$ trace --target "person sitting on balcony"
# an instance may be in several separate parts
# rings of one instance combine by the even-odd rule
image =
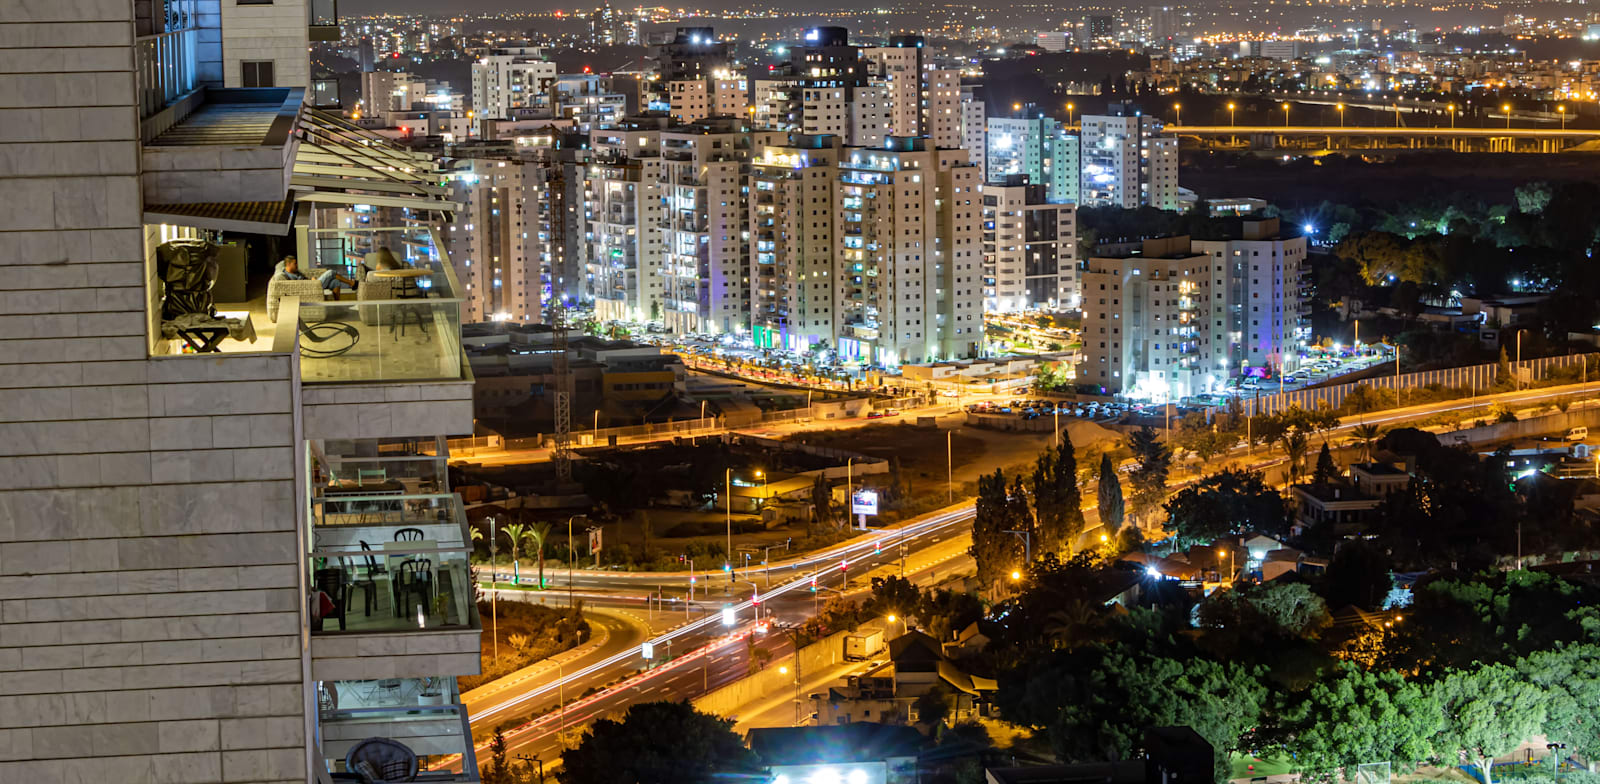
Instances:
[[[300,271],[297,258],[293,255],[288,255],[275,267],[273,280],[307,280],[312,278]],[[316,273],[316,279],[325,290],[336,291],[335,284],[340,284],[352,291],[356,290],[357,284],[355,280],[332,269],[326,269]]]

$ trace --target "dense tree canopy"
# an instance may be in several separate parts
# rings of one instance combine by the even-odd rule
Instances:
[[[593,721],[576,746],[562,755],[562,766],[557,775],[562,784],[707,784],[738,772],[759,773],[759,761],[732,730],[732,721],[697,711],[686,702],[654,702],[631,705],[620,721],[604,718]]]
[[[1286,510],[1281,494],[1266,484],[1260,473],[1228,468],[1202,478],[1175,494],[1165,505],[1165,529],[1182,542],[1205,544],[1234,533],[1257,531],[1279,535],[1286,529]]]

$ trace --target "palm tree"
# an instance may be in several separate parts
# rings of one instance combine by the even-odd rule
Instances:
[[[538,586],[541,591],[544,587],[544,563],[543,548],[552,531],[552,525],[548,522],[538,522],[529,526],[524,534],[525,539],[531,543],[532,549],[536,550],[538,569]]]
[[[1062,649],[1071,650],[1098,640],[1104,619],[1101,610],[1091,603],[1080,599],[1069,601],[1062,609],[1051,612],[1046,618],[1046,635],[1053,645]]]
[[[510,541],[511,559],[515,565],[518,558],[518,550],[521,542],[527,533],[527,526],[521,523],[511,523],[502,527],[500,531],[506,535]]]
[[[1295,484],[1300,472],[1302,462],[1307,452],[1308,446],[1308,440],[1304,432],[1297,428],[1284,438],[1284,448],[1289,460],[1288,471],[1291,486]]]
[[[1378,439],[1380,434],[1380,429],[1377,424],[1363,423],[1352,429],[1352,435],[1362,442],[1364,450],[1364,456],[1365,462],[1371,462],[1371,444]]]

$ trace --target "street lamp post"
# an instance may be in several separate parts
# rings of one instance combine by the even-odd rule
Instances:
[[[1341,129],[1345,127],[1345,104],[1340,103],[1335,105],[1338,112]]]
[[[1501,109],[1505,116],[1506,124],[1506,129],[1509,130],[1511,126],[1511,106],[1508,104],[1502,104]]]
[[[491,582],[490,594],[491,598],[491,619],[492,629],[491,633],[493,661],[497,663],[498,657],[497,630],[497,604],[496,575],[497,567],[496,560],[497,556],[496,535],[496,517],[491,515],[488,519],[491,532],[491,566],[490,570]]]
[[[1031,532],[1024,530],[1008,530],[1003,531],[1023,539],[1025,550],[1025,563],[1031,564]]]
[[[1565,120],[1566,110],[1564,105],[1558,105],[1557,110],[1561,124],[1561,130],[1565,131]]]
[[[1456,108],[1453,103],[1447,106],[1450,122],[1450,126],[1453,131],[1455,128],[1455,112]]]
[[[1236,126],[1235,117],[1236,104],[1232,102],[1228,102],[1227,108],[1230,113],[1230,128],[1234,127]]]
[[[950,450],[950,437],[955,434],[955,430],[944,430],[944,497],[945,504],[955,504],[955,452]]]
[[[1176,114],[1175,125],[1181,125],[1181,103],[1174,103],[1173,106]]]
[[[1285,128],[1289,128],[1289,118],[1290,104],[1286,102],[1281,105],[1284,113]]]
[[[574,607],[573,578],[573,564],[575,560],[575,542],[573,536],[573,524],[576,519],[581,518],[586,518],[586,515],[580,515],[569,516],[568,527],[568,541],[569,545],[568,574],[569,608]]]
[[[1514,377],[1515,388],[1519,390],[1522,388],[1521,383],[1521,338],[1526,329],[1518,329],[1516,337],[1516,365]]]
[[[1075,103],[1069,102],[1065,105],[1069,116],[1068,125],[1069,127],[1073,125],[1073,114],[1075,110]]]
[[[725,564],[729,564],[729,582],[732,583],[731,568],[731,556],[732,552],[731,543],[731,466],[725,469],[725,493],[726,497],[725,504],[726,537]]]

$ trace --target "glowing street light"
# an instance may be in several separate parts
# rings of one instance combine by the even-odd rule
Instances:
[[[1566,110],[1564,105],[1558,105],[1557,110],[1561,123],[1561,130],[1564,131],[1565,127],[1565,120]]]
[[[1011,579],[1014,581],[1019,581],[1021,578],[1021,574],[1019,570],[1014,570],[1011,574]]]
[[[1505,116],[1506,124],[1506,129],[1509,130],[1511,125],[1511,106],[1508,104],[1502,104],[1501,110]]]
[[[1346,107],[1344,104],[1340,103],[1335,105],[1339,115],[1341,129],[1345,127],[1345,114],[1344,114]]]
[[[1176,115],[1175,125],[1181,125],[1181,103],[1175,102],[1173,105]]]
[[[1289,118],[1290,104],[1286,102],[1282,104],[1282,108],[1284,113],[1285,128],[1289,128]]]
[[[1067,102],[1066,107],[1069,116],[1068,125],[1069,126],[1073,125],[1073,114],[1075,110],[1075,104],[1071,102]]]
[[[1455,105],[1452,103],[1447,106],[1450,119],[1450,126],[1452,130],[1455,128],[1455,113],[1456,109]]]
[[[1228,102],[1227,108],[1230,113],[1230,127],[1235,127],[1235,116],[1236,104],[1232,102]]]

